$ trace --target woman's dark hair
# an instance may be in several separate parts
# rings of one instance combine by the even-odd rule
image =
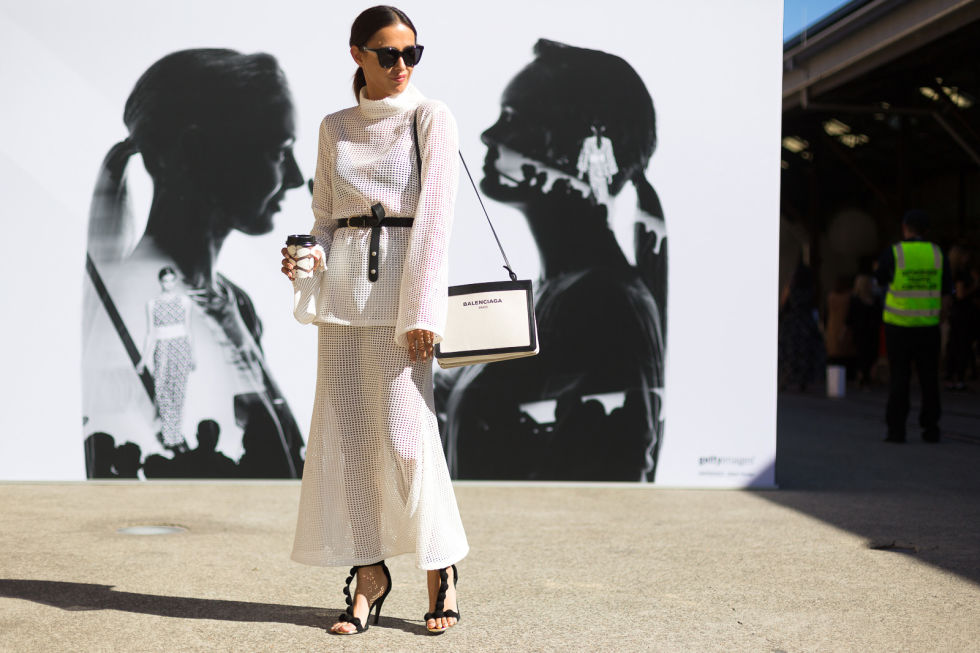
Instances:
[[[180,140],[181,133],[191,125],[205,131],[223,130],[242,124],[249,124],[252,116],[273,106],[291,104],[287,82],[273,55],[262,53],[245,55],[229,49],[194,49],[175,52],[160,59],[147,69],[137,82],[126,103],[123,119],[151,174],[161,157]]]
[[[801,260],[798,264],[791,279],[791,286],[794,290],[798,290],[804,293],[812,293],[814,286],[814,275],[812,269],[805,263]]]
[[[349,46],[364,47],[375,33],[379,30],[392,25],[403,24],[411,29],[417,38],[417,30],[409,17],[401,10],[393,6],[379,5],[365,10],[358,15],[352,25]],[[359,101],[361,89],[367,85],[363,70],[359,67],[354,76],[353,89],[355,97]]]
[[[178,150],[187,131],[193,129],[214,133],[234,134],[236,130],[249,129],[255,117],[279,106],[291,106],[291,99],[286,79],[274,56],[264,53],[244,54],[228,49],[190,49],[171,53],[152,64],[137,81],[126,103],[123,118],[130,136],[111,147],[102,164],[92,198],[89,223],[89,250],[95,259],[116,259],[125,253],[127,239],[132,237],[127,211],[126,167],[133,153],[141,153],[144,165],[156,184],[166,168],[168,159]]]
[[[171,276],[175,277],[177,276],[176,272],[174,268],[170,266],[164,266],[159,272],[158,276],[158,280],[162,281],[165,276]]]

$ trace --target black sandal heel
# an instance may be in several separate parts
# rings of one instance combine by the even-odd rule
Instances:
[[[440,586],[434,611],[425,614],[423,618],[425,622],[431,619],[437,619],[447,617],[451,617],[455,618],[457,623],[462,620],[459,612],[450,609],[444,611],[444,605],[446,593],[448,589],[448,574],[447,569],[439,569],[440,582]],[[427,628],[430,633],[437,634],[443,634],[450,626],[446,628]],[[456,588],[458,577],[458,572],[454,563],[451,567],[453,570],[453,587]],[[457,598],[457,607],[458,605],[458,596]]]
[[[336,621],[354,624],[356,631],[350,632],[332,630],[332,634],[345,635],[361,634],[369,628],[369,623],[362,624],[359,618],[353,616],[353,599],[350,592],[350,585],[360,568],[380,565],[387,581],[387,586],[383,594],[370,604],[366,621],[369,622],[372,610],[375,611],[374,625],[378,624],[382,606],[392,587],[392,582],[389,570],[384,561],[371,565],[352,566],[343,591],[347,605],[346,611],[338,616]]]

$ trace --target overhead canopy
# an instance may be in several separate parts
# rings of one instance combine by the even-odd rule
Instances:
[[[932,214],[935,238],[946,245],[965,239],[971,242],[980,235],[980,46],[980,2],[973,0],[854,0],[784,45],[782,215],[808,233],[815,249],[831,217],[853,208],[871,216],[877,225],[881,244],[897,236],[900,214],[909,207],[924,208]]]

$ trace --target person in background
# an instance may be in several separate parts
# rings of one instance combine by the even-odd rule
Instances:
[[[847,366],[850,373],[855,356],[855,347],[852,333],[848,326],[848,320],[851,296],[852,283],[849,277],[843,276],[838,280],[833,289],[827,296],[824,337],[826,346],[828,365],[838,365]]]
[[[965,381],[967,369],[975,355],[972,349],[971,327],[975,321],[975,298],[977,294],[977,286],[969,272],[970,254],[966,248],[958,245],[951,248],[949,252],[949,259],[953,285],[953,297],[949,314],[949,338],[947,347],[946,388],[950,390],[961,391],[966,389]]]
[[[856,357],[856,374],[859,387],[869,387],[872,381],[874,365],[878,358],[882,308],[882,302],[874,293],[873,277],[866,274],[859,274],[855,279],[852,293],[850,297],[846,323],[854,342]]]
[[[923,441],[935,443],[940,441],[939,419],[941,410],[939,390],[940,324],[944,312],[948,312],[952,288],[949,262],[938,245],[925,239],[929,226],[929,215],[921,210],[910,210],[905,213],[902,222],[903,240],[886,249],[879,258],[876,274],[879,285],[887,288],[882,317],[884,322],[889,365],[889,393],[886,411],[887,433],[884,442],[903,443],[906,439],[906,421],[908,416],[911,366],[915,364],[921,389],[922,400],[919,419]]]
[[[138,473],[141,467],[141,457],[142,453],[140,447],[136,444],[131,442],[127,442],[116,447],[114,461],[115,476],[119,478],[135,479],[139,478]]]
[[[115,439],[109,434],[102,432],[96,432],[88,436],[84,442],[86,461],[86,476],[91,479],[114,478],[113,465],[116,454]]]
[[[197,429],[197,438],[198,447],[182,457],[188,468],[186,474],[187,478],[231,478],[236,476],[238,471],[235,462],[216,449],[219,440],[220,430],[219,424],[215,420],[206,419],[199,422]]]
[[[967,372],[973,380],[978,380],[977,361],[977,354],[980,353],[980,261],[975,261],[971,267],[969,272],[971,285],[978,291],[972,294],[970,316],[971,314],[969,344],[969,354],[967,362]]]
[[[804,392],[808,385],[818,380],[825,365],[826,352],[814,304],[815,288],[812,270],[803,257],[788,286],[784,291],[779,312],[778,335],[778,372],[780,389],[795,387]]]

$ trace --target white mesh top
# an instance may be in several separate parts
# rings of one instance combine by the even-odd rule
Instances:
[[[318,324],[318,374],[292,558],[311,565],[366,565],[404,553],[415,553],[417,566],[428,570],[445,567],[465,557],[468,547],[440,438],[433,398],[432,362],[411,361],[405,343],[407,331],[424,327],[440,337],[444,327],[447,299],[447,248],[458,174],[456,125],[444,104],[426,100],[411,86],[401,94],[376,102],[361,97],[359,106],[326,116],[321,125],[318,162],[314,185],[314,234],[327,253],[325,270],[294,282],[294,313],[299,322]],[[372,228],[337,226],[336,219],[368,215],[374,203],[381,202],[388,217],[415,217],[412,227],[382,226],[378,248],[378,279],[372,283],[368,277]],[[412,136],[416,108],[422,163],[419,176]]]
[[[396,343],[406,347],[406,332],[419,327],[433,332],[438,343],[445,327],[448,274],[447,252],[458,178],[458,136],[455,120],[444,103],[427,99],[411,84],[402,94],[376,101],[366,99],[362,90],[359,105],[326,116],[320,126],[318,158],[313,190],[314,235],[327,254],[326,270],[294,282],[294,313],[299,322],[351,326],[395,326]],[[414,217],[413,227],[381,227],[378,280],[373,283],[367,278],[371,230],[363,228],[336,228],[337,219],[371,214],[371,205],[380,201],[387,217]],[[422,162],[420,191],[412,133],[416,112]]]

